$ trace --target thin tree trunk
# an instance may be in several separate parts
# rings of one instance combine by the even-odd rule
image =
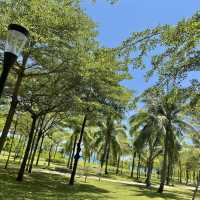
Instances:
[[[190,170],[186,169],[186,185],[188,185],[189,177],[189,171]]]
[[[53,146],[53,144],[51,144],[48,155],[48,166],[50,166],[51,159],[51,155]]]
[[[140,166],[141,158],[141,154],[139,152],[138,156],[138,160],[137,173],[137,181],[140,177]]]
[[[34,162],[35,156],[38,146],[40,140],[42,135],[42,132],[40,132],[39,134],[38,132],[38,136],[35,144],[34,150],[32,155],[30,164],[28,172],[31,173],[32,171],[33,164]]]
[[[31,146],[31,145],[33,138],[35,127],[37,119],[37,116],[36,115],[32,115],[32,122],[31,129],[29,135],[29,137],[25,152],[21,165],[19,170],[18,175],[16,180],[18,181],[22,181],[23,179],[24,172],[25,170],[26,164],[29,154]]]
[[[199,170],[199,175],[197,177],[197,182],[193,195],[192,200],[195,200],[198,190],[200,183],[200,172]]]
[[[38,154],[36,164],[35,166],[38,166],[39,161],[42,150],[43,142],[44,142],[45,134],[43,134],[42,139],[40,145],[39,151]]]
[[[67,168],[71,167],[70,166],[71,159],[72,155],[72,148],[70,148],[70,151],[67,164]]]
[[[110,151],[110,144],[109,144],[106,156],[106,161],[105,170],[105,174],[108,174],[108,164]]]
[[[18,103],[18,99],[17,97],[22,80],[23,79],[24,67],[19,68],[21,69],[19,73],[18,72],[17,80],[15,84],[14,90],[12,95],[12,99],[10,107],[6,120],[2,133],[0,139],[0,155],[1,153],[1,152],[4,146],[9,130],[10,129],[14,114]],[[25,66],[24,62],[25,64],[26,62],[26,58],[25,60],[24,58],[23,63],[24,61],[23,66]]]
[[[28,171],[32,156],[35,145],[35,141],[37,133],[37,132],[34,131],[34,136],[32,141],[31,148],[28,159],[28,162],[26,166],[26,171]]]
[[[116,175],[118,175],[119,171],[120,162],[121,154],[119,154],[118,157],[117,162]]]
[[[77,139],[77,134],[74,139],[73,150],[72,148],[72,153],[70,161],[70,169],[72,169],[73,165],[74,156],[76,147]]]
[[[196,174],[194,170],[193,172],[193,181],[194,185],[196,181]]]
[[[14,115],[17,105],[18,101],[16,96],[15,98],[13,95],[11,105],[9,111],[4,127],[0,138],[0,154],[3,149],[4,145],[5,144],[8,133],[11,126]]]
[[[11,143],[9,151],[9,153],[5,167],[5,169],[7,169],[7,165],[8,166],[11,154],[14,141],[14,139],[15,135],[18,122],[18,117],[17,117],[15,125],[13,134]]]
[[[148,164],[147,173],[147,177],[145,183],[146,181],[146,187],[149,188],[151,187],[151,179],[153,167],[153,160],[150,160]]]
[[[167,170],[166,182],[167,183],[165,184],[169,186],[170,184],[170,172],[171,164],[171,160],[168,152],[168,157]]]
[[[136,152],[133,153],[132,163],[131,174],[131,178],[133,178],[133,175],[135,166],[135,162]]]
[[[25,136],[22,148],[23,149],[19,151],[21,151],[20,160],[19,158],[21,164],[21,160],[22,160],[25,147],[26,146],[27,138]]]
[[[111,118],[110,115],[107,119],[106,127],[107,127],[106,135],[105,140],[105,144],[103,154],[101,160],[101,170],[103,167],[104,163],[106,159],[107,154],[110,143],[110,139],[111,135],[110,137],[111,132],[110,127]]]
[[[121,164],[122,162],[121,167],[121,176],[123,173],[124,161],[122,159],[122,161]]]
[[[58,148],[59,143],[58,145],[57,143],[55,150],[53,159],[55,160]]]
[[[163,164],[161,172],[161,175],[160,186],[158,190],[159,193],[163,193],[165,183],[166,179],[167,166],[167,162],[168,148],[168,134],[166,130],[165,142],[164,153],[164,155]]]
[[[182,183],[182,173],[183,175],[182,170],[182,165],[180,161],[179,162],[179,170],[180,168],[179,173],[179,182]]]
[[[19,153],[21,146],[21,142],[23,137],[21,134],[20,137],[15,151],[14,160],[14,162],[19,155]]]
[[[82,139],[83,139],[84,130],[86,123],[87,119],[87,115],[85,115],[84,118],[81,131],[79,140],[77,144],[77,150],[76,154],[74,158],[74,164],[70,179],[69,184],[70,185],[74,185],[74,183],[77,167],[80,156],[81,148]]]

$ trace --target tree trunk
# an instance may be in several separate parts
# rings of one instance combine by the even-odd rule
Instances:
[[[194,170],[193,172],[193,181],[194,185],[196,181],[196,174]]]
[[[179,182],[182,183],[182,165],[180,161],[179,162]]]
[[[34,136],[32,141],[31,148],[28,159],[28,162],[26,167],[26,171],[28,171],[31,160],[33,152],[35,145],[35,141],[37,133],[34,131]]]
[[[108,164],[110,151],[110,142],[109,144],[106,156],[106,161],[105,170],[105,174],[108,174]]]
[[[21,164],[21,160],[22,160],[25,147],[26,146],[27,138],[25,136],[24,141],[22,146],[22,150],[19,151],[21,151],[20,160],[19,158]]]
[[[197,177],[197,182],[193,195],[192,200],[195,200],[198,190],[200,183],[200,172],[199,170],[199,175]]]
[[[21,142],[23,137],[21,134],[17,145],[17,146],[15,150],[14,160],[14,162],[19,155],[19,152],[21,148]]]
[[[172,166],[172,160],[170,155],[169,154],[168,152],[168,157],[167,170],[166,182],[166,186],[167,184],[169,187],[170,183],[170,181]]]
[[[41,144],[40,142],[40,146],[37,158],[36,165],[37,167],[39,162],[39,161],[42,150],[43,142],[44,142],[45,134],[43,134]]]
[[[167,166],[167,162],[168,148],[168,135],[166,130],[165,143],[164,152],[163,165],[161,171],[161,176],[160,185],[158,191],[159,193],[163,193],[165,183],[166,179]]]
[[[35,156],[38,146],[40,140],[42,135],[42,132],[39,132],[38,135],[34,149],[31,159],[31,160],[28,172],[31,173],[32,171],[32,169],[34,161]]]
[[[9,153],[5,167],[5,169],[7,169],[7,165],[8,166],[11,154],[14,141],[14,139],[15,135],[18,122],[18,117],[17,117],[15,125],[13,134],[11,143],[9,151]]]
[[[123,159],[122,161],[121,164],[122,162],[121,167],[121,176],[123,173],[124,163]]]
[[[138,160],[137,173],[137,181],[140,177],[140,166],[141,158],[141,154],[139,152],[138,156]]]
[[[109,117],[111,116],[107,117],[106,127],[107,127],[105,139],[105,144],[103,154],[101,158],[101,170],[103,167],[104,163],[106,159],[107,154],[110,143],[111,136],[110,133],[111,135],[110,125],[111,121],[111,117]]]
[[[147,176],[146,183],[146,187],[149,188],[151,187],[151,179],[153,167],[153,161],[151,161],[147,169]]]
[[[26,164],[29,154],[31,146],[31,145],[33,138],[35,127],[37,119],[37,116],[36,115],[32,115],[32,122],[31,129],[29,135],[29,137],[25,152],[21,165],[19,170],[18,175],[16,180],[18,181],[22,181],[23,179],[24,172],[25,170]]]
[[[51,155],[53,146],[53,144],[51,144],[48,155],[48,166],[50,166],[51,159]]]
[[[70,179],[69,184],[70,185],[74,185],[74,183],[77,167],[80,156],[81,149],[81,145],[83,137],[85,125],[86,125],[87,115],[85,115],[84,118],[81,131],[79,140],[77,144],[77,150],[76,154],[74,158],[74,164]]]
[[[118,157],[117,162],[116,175],[118,175],[119,171],[120,162],[121,154],[119,154]]]
[[[17,97],[21,83],[23,78],[24,68],[21,68],[21,70],[18,74],[17,79],[12,96],[12,99],[10,107],[6,120],[2,133],[0,139],[0,155],[1,153],[1,152],[4,146],[9,130],[10,129],[14,114],[18,103],[18,99]]]
[[[67,168],[71,167],[70,166],[71,159],[72,155],[72,148],[70,148],[70,150],[67,164]]]
[[[136,152],[133,153],[132,163],[131,174],[131,178],[133,178],[133,175],[135,166],[135,162]]]
[[[57,152],[58,148],[58,145],[60,144],[57,144],[55,150],[53,159],[54,159],[55,161]]]
[[[74,139],[73,150],[72,148],[72,153],[70,161],[70,169],[72,169],[73,165],[74,156],[76,147],[77,139],[77,134]]]
[[[186,185],[188,185],[189,177],[189,171],[190,170],[186,169]]]
[[[147,177],[145,183],[146,181],[146,187],[149,188],[151,187],[151,178],[153,167],[153,159],[152,155],[153,156],[151,151],[147,162]]]

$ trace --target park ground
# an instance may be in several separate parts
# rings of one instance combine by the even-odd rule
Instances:
[[[8,169],[4,170],[3,166],[1,161],[0,168],[0,200],[76,200],[143,200],[148,200],[152,199],[157,200],[190,200],[192,197],[192,193],[193,187],[189,186],[181,185],[175,185],[175,187],[166,187],[165,194],[158,194],[156,191],[157,183],[154,183],[152,189],[146,189],[143,184],[134,182],[130,179],[120,178],[116,179],[110,178],[102,178],[100,182],[97,177],[88,176],[86,183],[85,180],[85,176],[77,176],[75,186],[69,186],[68,183],[69,175],[62,173],[58,173],[54,171],[47,169],[38,168],[34,170],[32,174],[25,174],[24,181],[20,183],[15,180],[17,172],[18,166],[14,164],[10,164]],[[198,194],[197,200],[200,199],[200,194]]]

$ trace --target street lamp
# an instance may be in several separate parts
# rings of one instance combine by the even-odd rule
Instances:
[[[0,79],[0,99],[2,94],[7,77],[11,67],[13,66],[26,43],[28,39],[29,33],[25,28],[19,25],[15,24],[10,24],[8,27],[7,41],[6,42],[4,56],[3,67]]]

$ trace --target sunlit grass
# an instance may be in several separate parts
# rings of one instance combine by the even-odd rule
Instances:
[[[114,199],[119,200],[148,200],[152,199],[157,200],[187,200],[191,199],[192,191],[183,186],[171,187],[167,188],[164,194],[159,194],[156,192],[156,188],[149,190],[141,186],[126,184],[117,183],[113,183],[105,181],[100,181],[88,178],[87,183],[84,182],[84,177],[78,178],[75,186],[68,186],[68,178],[63,176],[36,172],[30,175],[26,175],[24,178],[24,182],[20,183],[15,181],[17,170],[10,167],[7,171],[3,169],[2,165],[0,165],[0,199],[5,200],[46,200],[75,200],[73,199],[82,200],[102,200],[100,199],[110,200]]]

